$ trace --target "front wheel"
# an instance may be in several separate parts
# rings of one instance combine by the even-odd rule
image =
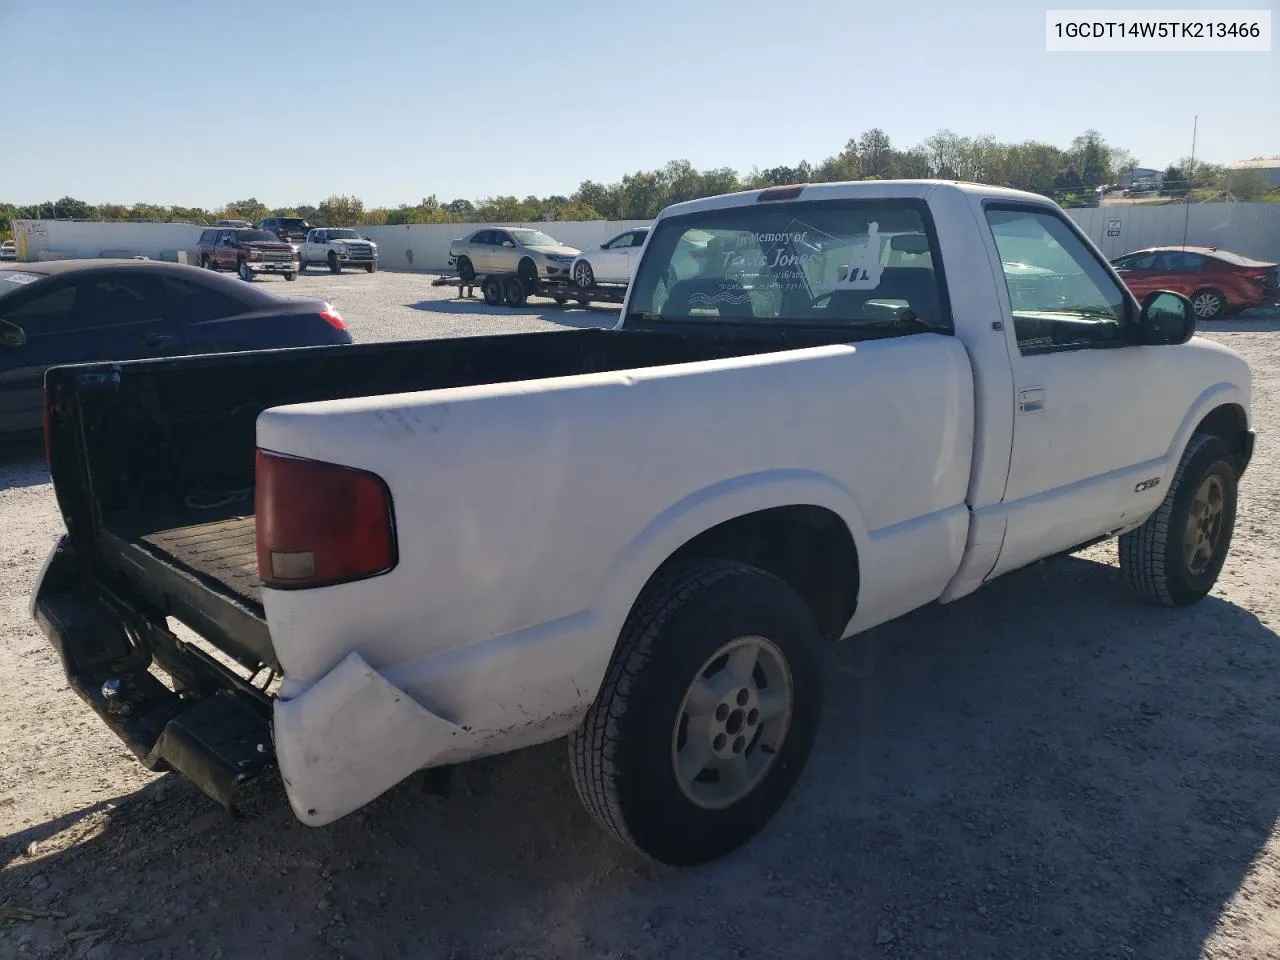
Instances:
[[[337,254],[331,251],[328,255],[328,264],[330,272],[334,274],[338,274],[342,272],[342,266],[338,259]]]
[[[824,664],[819,635],[806,604],[787,583],[757,568],[719,559],[677,563],[647,586],[627,620],[602,687],[582,724],[569,739],[570,767],[577,792],[592,817],[621,842],[662,863],[687,866],[718,858],[741,846],[761,830],[787,798],[807,761],[820,719]]]
[[[472,282],[476,277],[476,273],[473,265],[469,258],[465,256],[460,256],[456,262],[456,266],[459,278],[464,282]]]
[[[238,263],[237,274],[242,281],[251,282],[254,280],[254,274],[246,261],[242,260]]]
[[[573,280],[576,285],[580,287],[590,287],[594,285],[595,281],[592,267],[587,261],[583,260],[575,264],[573,270]]]
[[[1141,526],[1119,537],[1119,558],[1121,569],[1137,594],[1150,603],[1168,607],[1190,605],[1208,594],[1217,580],[1230,547],[1236,513],[1237,469],[1226,445],[1218,436],[1195,434],[1184,451],[1162,504]]]
[[[504,293],[501,281],[497,277],[490,276],[485,279],[482,285],[482,293],[485,303],[490,306],[498,306],[502,304]]]
[[[371,263],[365,265],[366,272],[371,274],[375,272],[376,265]]]
[[[288,272],[284,274],[285,281],[295,281],[297,278],[297,274],[294,272]]]

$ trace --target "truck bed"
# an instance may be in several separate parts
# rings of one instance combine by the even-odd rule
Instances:
[[[274,660],[262,605],[262,587],[257,575],[253,495],[257,416],[267,408],[292,403],[554,377],[728,357],[810,345],[814,337],[736,331],[681,332],[586,330],[290,349],[56,368],[48,376],[50,466],[59,503],[75,547],[150,609],[177,618],[251,668]]]
[[[157,530],[141,535],[138,540],[153,552],[221,585],[239,596],[261,603],[261,582],[258,576],[256,557],[254,516],[251,514]]]

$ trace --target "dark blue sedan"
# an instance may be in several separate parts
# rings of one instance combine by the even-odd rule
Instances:
[[[324,300],[285,298],[225,276],[184,265],[147,260],[71,260],[33,263],[0,263],[0,435],[41,429],[44,371],[54,365],[302,346],[348,344],[353,341],[339,313]]]

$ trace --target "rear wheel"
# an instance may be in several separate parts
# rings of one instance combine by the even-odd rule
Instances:
[[[1212,289],[1204,289],[1194,293],[1191,299],[1193,309],[1198,320],[1211,320],[1219,318],[1226,312],[1226,299],[1219,291]]]
[[[216,263],[211,258],[206,255],[201,257],[200,264],[201,267],[208,270],[216,270]]]
[[[585,259],[575,264],[573,270],[573,279],[575,284],[580,287],[590,287],[594,285],[595,281],[593,271],[591,265]]]
[[[1146,601],[1163,606],[1184,606],[1199,600],[1211,591],[1225,562],[1233,532],[1236,511],[1237,469],[1226,445],[1218,436],[1195,434],[1184,451],[1162,504],[1141,526],[1119,538],[1120,567],[1136,593]]]
[[[334,274],[342,273],[342,266],[335,252],[330,251],[328,255],[328,264],[330,272]]]
[[[482,285],[482,294],[486,304],[493,306],[497,306],[502,304],[504,296],[503,286],[497,278],[492,276],[486,278]]]
[[[521,307],[525,305],[527,297],[525,283],[522,278],[518,277],[508,277],[503,286],[503,299],[506,305],[512,307]]]
[[[806,604],[787,583],[757,568],[720,559],[678,562],[647,586],[625,624],[604,682],[583,723],[569,738],[570,766],[578,796],[598,823],[622,842],[663,863],[683,866],[724,856],[753,837],[783,804],[805,766],[820,719],[823,679],[821,641]]]
[[[242,281],[251,282],[254,280],[254,274],[245,260],[239,260],[237,271],[239,277]]]
[[[457,259],[456,264],[459,278],[465,282],[474,281],[476,274],[473,264],[467,256],[462,256]]]

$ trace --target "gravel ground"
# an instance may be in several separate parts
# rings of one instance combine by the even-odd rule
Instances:
[[[118,958],[362,957],[479,958],[839,957],[964,958],[1274,958],[1280,955],[1280,637],[1280,539],[1272,518],[1280,506],[1280,457],[1267,439],[1280,427],[1280,315],[1216,324],[1208,334],[1245,354],[1253,364],[1258,452],[1244,482],[1234,549],[1215,594],[1191,610],[1172,612],[1140,606],[1119,579],[1113,544],[1017,572],[953,606],[928,608],[834,648],[824,730],[795,796],[755,843],[719,863],[686,872],[651,866],[610,843],[588,820],[574,797],[562,743],[460,767],[449,797],[433,795],[420,774],[339,824],[313,830],[294,821],[277,783],[263,784],[255,818],[231,821],[183,780],[146,773],[64,685],[54,654],[27,616],[27,597],[47,550],[62,528],[37,443],[0,452],[0,904],[0,956]],[[610,323],[609,310],[498,310],[448,300],[421,276],[381,274],[271,281],[291,295],[324,295],[341,309],[358,339],[405,338]]]

